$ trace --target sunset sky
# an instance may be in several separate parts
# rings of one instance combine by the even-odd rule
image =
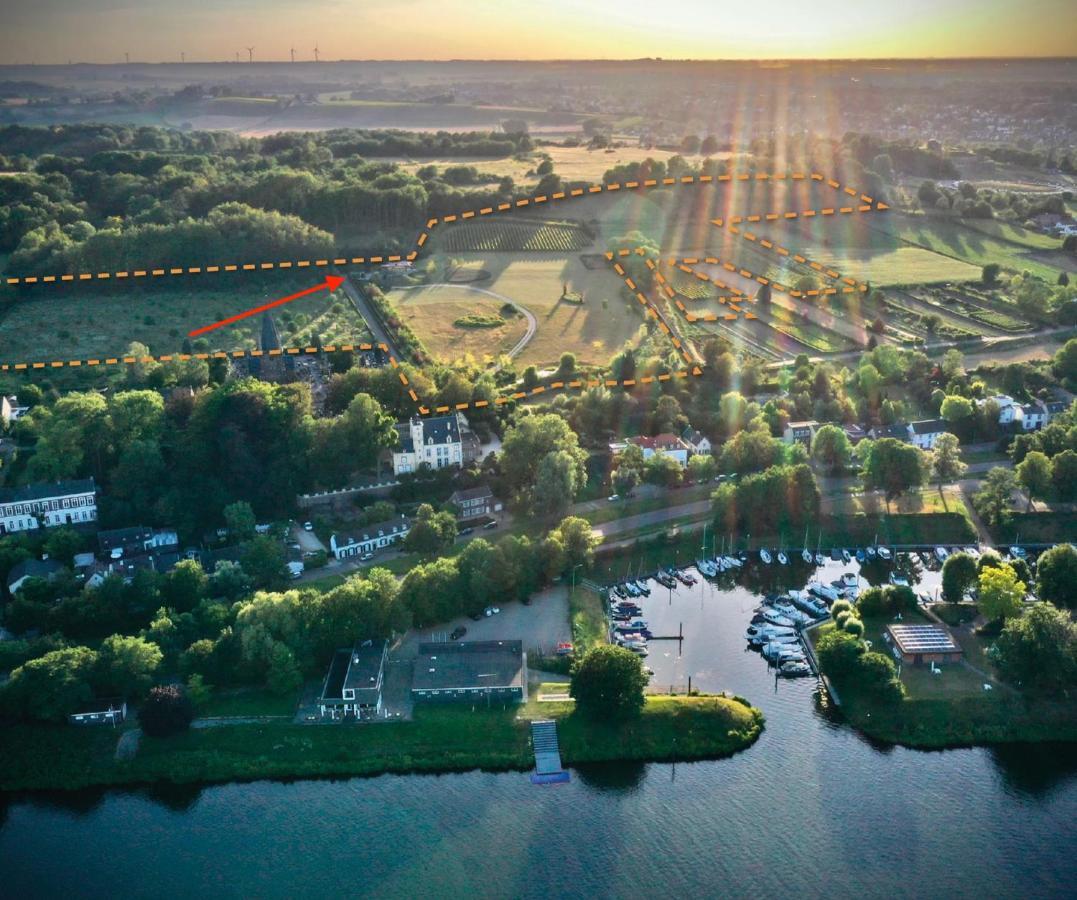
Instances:
[[[511,59],[664,57],[668,59],[1031,56],[1072,56],[1077,48],[1077,21],[1072,0],[908,0],[887,3],[841,0],[771,0],[749,3],[742,0],[674,0],[646,5],[624,0],[229,0],[7,0],[0,15],[0,63],[117,62],[129,51],[132,61],[178,61],[181,50],[189,61],[229,60],[237,50],[254,44],[256,60],[287,59],[293,45],[299,59],[310,59],[316,42],[324,59]]]

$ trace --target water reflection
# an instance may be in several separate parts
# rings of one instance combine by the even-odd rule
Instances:
[[[989,749],[990,757],[1009,792],[1036,799],[1044,799],[1057,789],[1077,779],[1077,744],[1068,743],[1043,743],[1039,744],[1008,744],[995,746]]]
[[[647,773],[648,763],[631,761],[622,763],[599,763],[583,764],[573,767],[573,775],[589,788],[604,792],[631,793],[640,787]]]

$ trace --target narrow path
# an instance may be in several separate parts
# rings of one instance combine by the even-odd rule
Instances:
[[[994,546],[994,541],[987,528],[974,507],[968,494],[968,491],[973,483],[978,486],[978,482],[961,482],[961,497],[966,507],[970,518],[978,533],[981,544],[988,546]]]
[[[140,740],[142,734],[141,729],[136,728],[123,733],[118,740],[115,751],[115,760],[122,761],[133,759],[137,754],[139,748]]]
[[[406,358],[400,351],[392,336],[382,324],[380,319],[362,292],[355,287],[350,278],[346,274],[342,287],[356,310],[364,320],[371,333],[375,344],[383,344],[388,347],[391,355],[401,361]]]
[[[430,290],[449,289],[466,290],[482,294],[508,304],[524,316],[527,322],[527,329],[525,333],[513,348],[505,354],[510,358],[514,358],[524,349],[534,336],[537,328],[537,319],[532,312],[508,296],[486,289],[467,284],[438,283],[440,284],[403,286],[395,289],[402,290]]]

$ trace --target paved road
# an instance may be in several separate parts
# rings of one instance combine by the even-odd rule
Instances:
[[[342,287],[349,298],[365,321],[375,343],[386,345],[392,355],[398,359],[403,359],[404,356],[387,330],[381,325],[380,320],[364,295],[351,281],[349,277],[345,276]]]
[[[672,506],[596,525],[594,530],[603,535],[604,539],[643,528],[670,523],[679,519],[705,515],[711,510],[711,501],[709,498],[686,504]]]

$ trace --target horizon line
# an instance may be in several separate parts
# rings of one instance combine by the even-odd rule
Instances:
[[[527,59],[518,58],[464,57],[440,58],[350,58],[313,60],[269,59],[244,62],[231,59],[180,60],[141,60],[102,62],[70,60],[66,62],[0,62],[0,68],[67,68],[75,66],[95,66],[106,67],[224,65],[233,66],[281,65],[288,66],[298,65],[381,64],[457,64],[468,63],[509,64],[604,63],[737,64],[880,63],[952,62],[1064,62],[1077,61],[1076,54],[1067,56],[1051,55],[955,56],[827,57],[716,57],[709,58],[635,57],[558,57]]]

